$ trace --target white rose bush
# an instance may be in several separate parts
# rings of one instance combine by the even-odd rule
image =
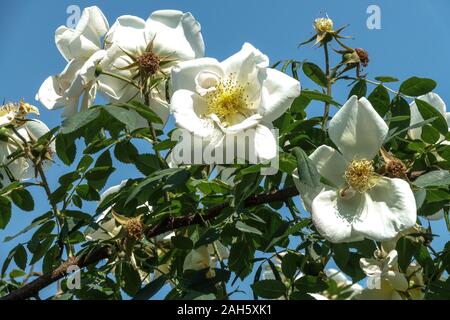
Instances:
[[[299,46],[315,46],[323,64],[301,56],[291,60],[273,61],[251,43],[244,43],[222,62],[206,54],[201,25],[191,13],[174,10],[155,11],[147,19],[123,14],[112,24],[96,6],[85,8],[75,28],[59,27],[55,33],[55,44],[67,64],[63,70],[37,84],[36,102],[4,102],[0,109],[0,231],[16,218],[16,210],[35,211],[34,189],[42,188],[48,199],[48,208],[18,234],[5,236],[1,241],[17,243],[0,262],[0,299],[8,300],[44,298],[66,300],[89,299],[231,299],[244,289],[249,299],[300,300],[353,300],[376,299],[401,300],[450,299],[450,242],[448,237],[450,200],[450,115],[433,79],[413,76],[403,81],[391,76],[369,77],[369,54],[363,49],[348,46],[343,28],[337,28],[329,17],[314,20],[314,35]],[[50,130],[39,118],[39,108],[62,109],[60,125]],[[80,287],[69,286],[65,280],[71,267],[79,268]],[[349,85],[343,102],[336,99],[337,82]],[[49,181],[48,173],[56,166],[66,169],[56,181]],[[448,227],[444,235],[432,232],[436,222]],[[123,181],[117,186],[109,180],[113,172],[119,173]],[[432,241],[438,236],[446,242],[438,251]],[[58,289],[50,295],[46,288],[58,282]],[[140,177],[131,176],[129,168],[136,169]]]

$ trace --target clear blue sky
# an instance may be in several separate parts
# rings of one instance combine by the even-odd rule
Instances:
[[[310,60],[322,64],[322,51],[310,47],[297,49],[297,43],[313,35],[312,26],[314,18],[328,14],[338,26],[349,23],[348,33],[356,38],[349,42],[349,46],[365,48],[370,54],[369,76],[390,75],[403,79],[414,75],[433,78],[439,83],[436,92],[446,101],[450,101],[448,74],[450,70],[450,43],[448,39],[450,24],[446,23],[450,9],[450,2],[446,0],[420,1],[357,0],[337,1],[307,1],[293,0],[289,1],[239,0],[213,1],[201,0],[170,1],[166,0],[140,1],[49,1],[18,0],[13,2],[1,1],[0,6],[0,99],[9,101],[24,98],[29,102],[34,102],[34,96],[44,79],[50,75],[58,73],[64,68],[65,62],[54,45],[54,32],[57,27],[66,23],[67,17],[66,8],[73,3],[82,7],[98,5],[107,17],[111,25],[118,16],[126,14],[136,15],[145,19],[153,11],[159,9],[175,9],[191,12],[200,21],[206,46],[206,55],[221,60],[236,52],[245,41],[249,42],[269,56],[272,62],[282,59]],[[49,210],[46,199],[39,189],[33,191],[37,209],[32,213],[24,213],[14,209],[12,221],[6,230],[0,232],[0,240],[20,230],[33,218]],[[367,7],[373,3],[381,8],[381,30],[370,30],[366,27]],[[123,179],[138,176],[130,167],[121,166],[112,176],[108,185],[115,185]],[[41,109],[41,119],[52,128],[60,123],[60,112],[49,112],[36,102]],[[68,169],[58,161],[47,174],[54,188],[57,184],[57,178]],[[435,246],[439,250],[449,238],[444,224],[434,222],[434,233],[441,234],[443,239],[436,241]],[[343,103],[349,91],[344,86],[338,86],[335,91],[337,100]],[[2,262],[16,241],[6,244],[0,243],[0,261]],[[303,81],[303,87],[312,87],[311,83]],[[92,210],[95,206],[91,204],[84,211]]]

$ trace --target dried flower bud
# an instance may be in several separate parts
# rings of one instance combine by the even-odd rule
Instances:
[[[127,221],[123,226],[129,238],[133,238],[138,241],[142,239],[143,233],[143,227],[139,217],[135,217],[137,218],[132,218]]]
[[[395,178],[401,178],[405,177],[407,171],[407,167],[406,166],[401,160],[397,159],[393,159],[385,164],[385,169],[389,176]]]
[[[355,51],[357,54],[359,58],[360,62],[362,66],[367,67],[369,63],[369,55],[367,51],[361,48],[356,48]]]

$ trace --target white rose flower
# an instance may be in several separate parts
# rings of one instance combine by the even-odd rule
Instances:
[[[198,59],[181,63],[172,70],[172,84],[174,92],[170,106],[176,122],[176,126],[189,132],[194,136],[215,147],[225,144],[226,136],[249,135],[250,139],[254,144],[250,149],[254,151],[256,157],[263,160],[275,158],[277,151],[277,143],[274,135],[270,130],[271,122],[281,116],[290,106],[292,102],[300,93],[300,85],[298,81],[277,70],[269,68],[269,59],[249,43],[245,43],[240,51],[222,62],[209,58]]]
[[[183,271],[189,270],[193,270],[197,271],[209,268],[212,270],[209,270],[207,276],[210,277],[214,277],[214,272],[211,268],[214,268],[219,260],[226,260],[229,256],[229,250],[219,241],[215,241],[214,244],[205,245],[198,248],[190,251],[185,258],[183,266]],[[216,253],[215,246],[217,249],[217,256]]]
[[[200,25],[191,14],[173,10],[156,11],[145,21],[140,18],[128,15],[119,17],[105,37],[107,52],[105,59],[99,64],[102,70],[126,79],[132,79],[139,84],[137,87],[119,78],[108,75],[100,75],[101,90],[113,101],[127,102],[131,100],[142,100],[139,87],[147,87],[149,78],[162,79],[169,75],[172,68],[177,62],[203,57],[204,53],[204,44]],[[164,80],[151,91],[150,100],[150,106],[165,123],[169,114]]]
[[[50,131],[48,127],[40,120],[32,119],[26,119],[26,116],[30,113],[40,114],[36,107],[22,101],[18,103],[8,103],[0,107],[0,127],[4,127],[12,125],[18,133],[12,132],[8,132],[9,141],[0,141],[0,183],[4,186],[16,180],[23,180],[33,178],[36,176],[35,168],[32,160],[24,157],[19,157],[13,161],[7,157],[25,147],[24,139],[28,143],[32,143],[37,141],[41,137]],[[52,163],[51,159],[55,151],[55,145],[53,141],[49,146],[45,159],[42,159],[42,165],[45,171]]]
[[[368,276],[367,283],[367,287],[356,298],[363,300],[398,300],[407,299],[407,296],[415,300],[423,299],[424,295],[422,289],[424,285],[423,276],[421,267],[413,263],[408,267],[405,274],[400,272],[398,266],[398,252],[392,249],[384,258],[378,259],[360,259],[360,265],[365,274]]]
[[[438,94],[431,92],[424,95],[417,97],[418,100],[424,101],[433,107],[447,120],[447,123],[450,127],[450,112],[446,112],[446,105],[445,103]],[[418,109],[417,105],[415,101],[410,104],[411,116],[411,120],[410,124],[411,126],[424,121],[424,120]],[[409,129],[408,133],[412,139],[421,140],[422,128]],[[444,137],[441,135],[440,141],[442,141]],[[449,144],[448,142],[444,142],[444,144]]]
[[[329,135],[339,151],[325,145],[320,146],[310,157],[311,161],[315,164],[320,175],[328,181],[333,186],[324,186],[316,190],[311,190],[305,187],[294,174],[294,181],[302,197],[305,208],[312,212],[312,219],[317,229],[322,236],[333,243],[357,241],[366,238],[381,241],[393,238],[401,231],[413,226],[416,221],[416,206],[413,193],[406,181],[399,179],[392,179],[380,176],[375,173],[372,159],[376,156],[388,132],[388,128],[385,122],[378,114],[367,99],[352,96],[336,114],[330,122]]]
[[[81,99],[81,105],[80,110],[83,111],[92,105],[95,99],[98,87],[95,75],[95,70],[98,63],[102,60],[106,53],[103,49],[102,38],[108,30],[109,26],[108,22],[99,8],[95,6],[84,9],[80,20],[75,29],[68,28],[64,26],[59,27],[55,33],[55,42],[61,54],[68,62],[67,66],[60,74],[47,78],[41,86],[36,96],[36,100],[40,101],[46,108],[51,109],[66,108],[62,116],[67,117],[77,112]]]
[[[431,92],[429,93],[418,97],[417,99],[422,100],[426,102],[436,109],[447,121],[450,128],[450,112],[446,112],[446,105],[445,103],[438,94]],[[423,121],[424,120],[418,109],[417,105],[414,100],[410,105],[411,115],[411,121],[410,125],[414,125]],[[408,131],[409,135],[412,139],[421,140],[422,128],[415,128]],[[439,220],[444,218],[444,210],[440,210],[432,215],[426,216],[426,219],[431,220]],[[441,135],[438,141],[445,145],[449,145],[450,142],[446,141],[442,141],[446,139]],[[435,153],[438,160],[442,159],[439,155]]]

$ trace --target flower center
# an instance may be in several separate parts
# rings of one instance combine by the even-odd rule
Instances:
[[[331,19],[327,18],[317,18],[315,21],[315,25],[314,25],[317,31],[322,32],[332,32],[333,30],[333,22]]]
[[[361,193],[365,192],[374,187],[377,183],[378,177],[375,173],[373,165],[373,161],[363,160],[353,160],[349,165],[345,173],[345,178],[349,186],[356,191]]]
[[[235,80],[229,78],[228,80],[219,82],[215,88],[215,90],[207,93],[206,96],[209,114],[214,114],[226,125],[231,123],[231,117],[239,113],[245,113],[245,110],[250,106],[249,99],[244,86],[237,84]]]
[[[144,53],[140,56],[136,58],[136,60],[138,64],[140,69],[146,73],[152,75],[156,73],[160,68],[160,63],[161,61],[158,56],[156,56],[153,52],[149,51]]]

